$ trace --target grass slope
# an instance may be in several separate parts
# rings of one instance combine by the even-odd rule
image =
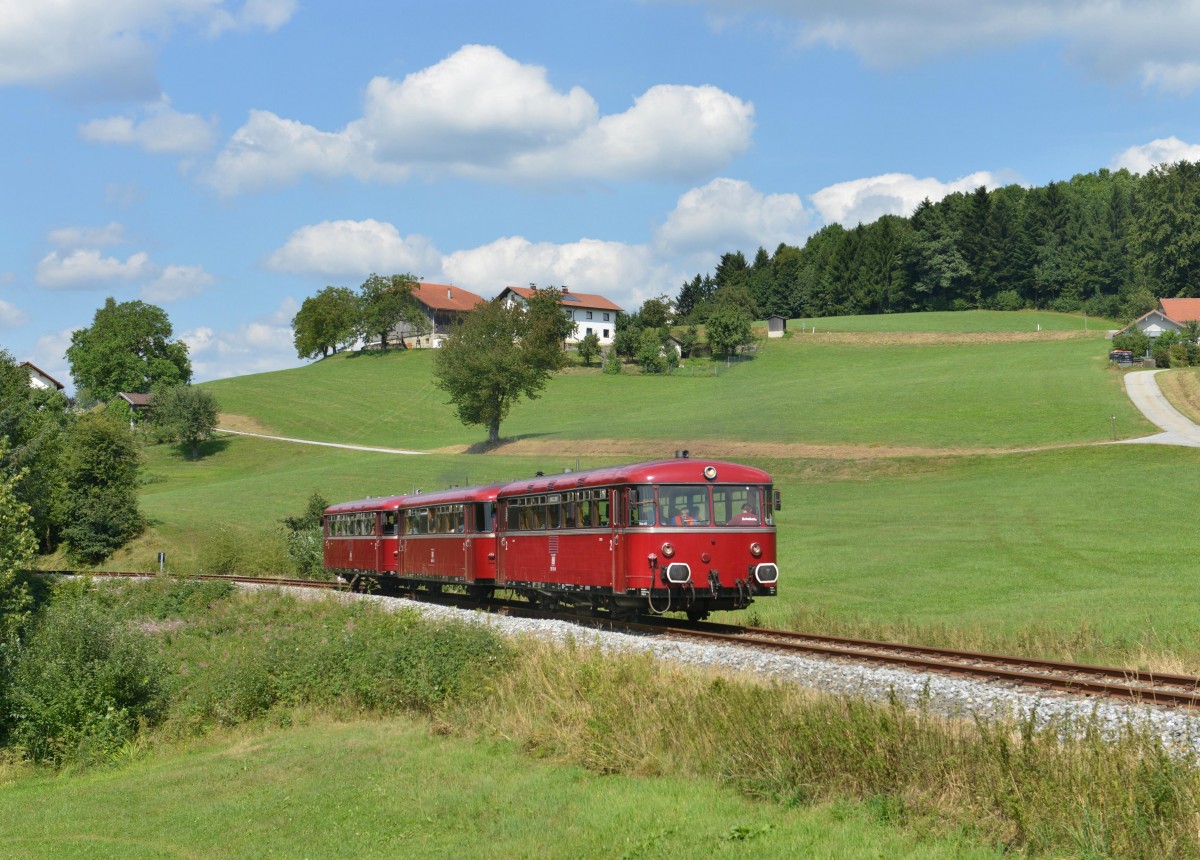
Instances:
[[[401,720],[311,726],[231,739],[220,735],[194,747],[71,778],[26,778],[0,789],[0,855],[26,858],[311,857],[541,857],[738,858],[816,856],[832,858],[987,857],[999,855],[954,841],[919,842],[870,818],[862,807],[847,805],[788,809],[752,802],[714,784],[680,779],[597,776],[579,768],[538,763],[506,747],[431,735],[424,723]]]
[[[1009,312],[972,310],[964,311],[906,313],[798,319],[788,321],[788,329],[794,331],[815,328],[819,332],[961,332],[1101,331],[1119,328],[1119,324],[1111,320],[1094,318],[1084,319],[1082,315],[1033,310]]]
[[[756,357],[711,376],[607,376],[593,370],[557,374],[539,400],[518,402],[500,430],[505,437],[550,440],[567,449],[571,443],[613,439],[636,440],[669,451],[681,444],[730,440],[785,444],[908,446],[927,448],[1006,448],[1100,441],[1110,438],[1115,424],[1119,436],[1138,436],[1154,431],[1124,397],[1119,374],[1108,369],[1102,337],[943,344],[860,340],[845,342],[802,337],[765,342]],[[334,356],[304,368],[207,383],[226,413],[252,417],[266,432],[324,441],[427,450],[482,441],[483,428],[462,426],[432,380],[432,352],[412,351],[381,354]]]

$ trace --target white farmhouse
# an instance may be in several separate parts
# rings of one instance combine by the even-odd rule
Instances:
[[[599,295],[572,292],[565,286],[560,288],[563,294],[560,303],[569,319],[574,323],[575,329],[566,339],[567,344],[577,344],[589,333],[596,334],[602,346],[610,345],[614,339],[617,314],[623,312],[623,308]],[[534,283],[527,287],[509,286],[497,297],[508,303],[518,302],[524,304],[538,288]]]
[[[60,391],[64,389],[64,385],[30,362],[24,361],[21,366],[27,369],[30,379],[30,386],[36,388],[58,390]]]

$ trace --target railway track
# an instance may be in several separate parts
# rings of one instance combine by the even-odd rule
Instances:
[[[938,648],[707,622],[662,618],[623,622],[604,616],[585,616],[536,609],[524,601],[495,599],[488,606],[493,611],[527,617],[569,621],[612,630],[661,635],[788,653],[799,653],[908,668],[914,670],[969,677],[1060,691],[1065,694],[1113,697],[1161,706],[1200,707],[1200,677]],[[207,574],[193,574],[181,579],[228,581],[249,584],[348,591],[346,583],[336,582]],[[417,592],[406,598],[477,607],[467,596],[450,593],[434,595]],[[141,572],[99,572],[91,575],[130,578],[152,577],[158,574]],[[37,571],[42,574],[75,575],[75,571]]]

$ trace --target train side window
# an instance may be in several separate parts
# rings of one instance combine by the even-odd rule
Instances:
[[[606,491],[598,491],[598,493],[603,493],[603,495],[597,495],[595,502],[595,526],[599,528],[607,528],[611,527],[612,521],[612,514],[610,501]]]
[[[520,530],[522,527],[522,513],[524,509],[516,505],[513,501],[509,501],[506,505],[506,520],[507,530],[512,531]]]
[[[635,486],[628,489],[628,502],[629,518],[628,522],[630,526],[651,526],[655,524],[655,517],[653,487],[649,486]]]
[[[575,526],[579,528],[589,528],[593,527],[593,517],[594,511],[593,500],[587,497],[586,492],[579,501],[575,503]]]
[[[383,515],[383,526],[382,533],[386,536],[395,536],[397,533],[397,516],[395,511],[386,511]]]
[[[560,528],[562,524],[562,506],[558,495],[548,497],[545,509],[545,527],[552,529]]]

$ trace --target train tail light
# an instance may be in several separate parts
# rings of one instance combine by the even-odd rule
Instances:
[[[685,563],[676,562],[668,565],[665,569],[665,577],[668,583],[676,585],[684,585],[690,582],[691,578],[691,574],[689,565]]]
[[[756,558],[760,557],[762,554],[762,546],[757,542],[752,542],[749,549],[752,556]]]
[[[662,555],[666,558],[674,557],[675,551],[673,544],[666,542],[662,544],[661,549]]]
[[[772,563],[761,563],[754,566],[753,574],[756,581],[762,585],[772,585],[776,584],[778,577],[778,569],[776,564]]]

